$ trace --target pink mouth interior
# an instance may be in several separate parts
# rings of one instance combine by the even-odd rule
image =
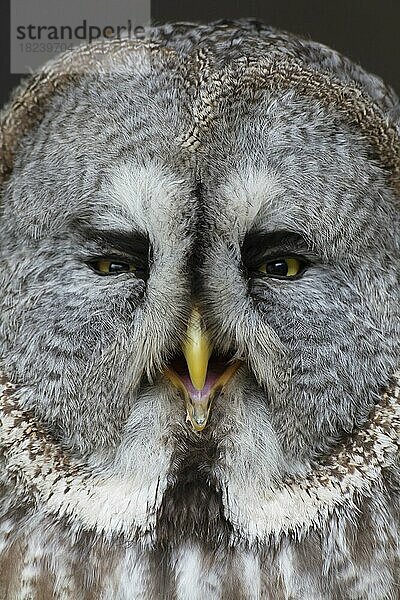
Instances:
[[[207,400],[212,388],[217,382],[227,368],[227,359],[211,356],[208,367],[207,374],[204,386],[201,390],[197,390],[193,385],[190,378],[186,362],[183,356],[174,360],[171,364],[172,368],[178,376],[184,385],[193,403],[200,403]]]

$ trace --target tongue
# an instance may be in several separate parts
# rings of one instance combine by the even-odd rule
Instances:
[[[173,368],[185,387],[193,404],[205,402],[208,398],[212,389],[225,370],[227,365],[225,361],[220,361],[216,359],[209,362],[205,383],[201,390],[197,390],[192,383],[188,371],[186,363],[184,360],[178,360],[173,364]]]
[[[193,403],[204,402],[208,397],[210,393],[212,388],[220,377],[220,373],[211,372],[208,370],[204,386],[201,390],[197,390],[193,385],[188,374],[179,375],[188,392],[189,395]]]

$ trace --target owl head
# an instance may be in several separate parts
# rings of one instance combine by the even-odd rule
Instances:
[[[33,415],[62,450],[98,472],[136,478],[138,516],[158,510],[161,537],[201,532],[224,515],[226,528],[258,528],[266,500],[285,479],[306,474],[352,431],[365,422],[383,386],[399,364],[399,102],[392,89],[328,48],[251,22],[205,26],[171,25],[148,29],[146,39],[95,43],[59,57],[21,84],[3,113],[1,158],[3,185],[0,220],[0,367],[17,386],[21,409]]]

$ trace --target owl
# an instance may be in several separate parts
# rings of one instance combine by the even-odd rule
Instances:
[[[392,89],[335,51],[251,20],[205,24],[178,23],[146,28],[145,38],[99,41],[61,54],[20,84],[1,114],[0,288],[0,600],[394,600],[400,597],[399,205],[400,183],[400,103]]]

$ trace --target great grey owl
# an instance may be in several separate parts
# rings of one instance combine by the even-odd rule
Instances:
[[[144,39],[95,42],[56,58],[21,84],[2,113],[0,249],[1,314],[0,599],[201,600],[239,599],[376,600],[400,598],[399,337],[399,269],[400,113],[398,97],[381,80],[324,46],[247,20],[199,25],[184,23],[148,28]]]

